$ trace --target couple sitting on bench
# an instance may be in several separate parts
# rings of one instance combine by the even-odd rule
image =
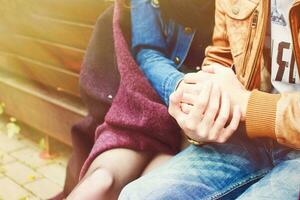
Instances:
[[[299,198],[300,180],[300,0],[294,0],[144,0],[132,0],[128,2],[120,0],[115,2],[114,10],[110,9],[99,19],[84,62],[81,77],[81,86],[84,99],[91,112],[84,122],[73,127],[74,153],[70,161],[64,195],[69,199],[167,200],[172,199],[251,199],[290,200]],[[106,113],[103,121],[99,111]],[[80,141],[83,134],[86,139]]]

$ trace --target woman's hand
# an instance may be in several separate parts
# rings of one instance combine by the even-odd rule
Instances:
[[[193,105],[193,104],[189,98],[191,96],[195,95],[199,95],[201,91],[202,85],[197,83],[198,84],[192,83],[193,84],[186,83],[183,79],[179,84],[176,90],[178,91],[182,91],[183,94],[183,98],[181,100],[181,108],[184,113],[187,114],[189,113]]]
[[[241,117],[241,112],[239,106],[235,106],[233,109],[232,119],[230,116],[231,105],[229,96],[226,92],[222,92],[219,86],[213,82],[208,81],[201,85],[201,90],[193,93],[184,93],[183,87],[179,87],[170,97],[169,114],[175,118],[179,125],[188,137],[199,142],[214,142],[223,143],[227,141],[229,137],[233,134],[238,127]],[[229,125],[226,127],[226,123],[230,121]],[[183,101],[189,104],[182,104]],[[189,112],[182,112],[187,111]]]

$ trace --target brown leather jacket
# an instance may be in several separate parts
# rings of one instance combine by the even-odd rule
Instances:
[[[208,47],[206,51],[206,58],[203,65],[214,63],[219,63],[229,67],[234,65],[238,78],[247,89],[252,91],[248,105],[246,117],[246,126],[247,134],[251,137],[271,137],[275,139],[280,143],[295,148],[300,149],[300,92],[281,94],[268,94],[271,83],[269,71],[266,66],[266,60],[263,53],[270,10],[270,0],[216,0],[215,27],[213,37],[213,45]],[[300,71],[300,0],[294,0],[294,4],[289,13],[289,18],[292,32],[294,51],[299,73]]]

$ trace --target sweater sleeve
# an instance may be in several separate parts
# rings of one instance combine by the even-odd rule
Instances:
[[[249,100],[248,105],[246,116],[246,127],[247,133],[249,137],[270,137],[275,139],[282,144],[296,149],[300,149],[300,92],[277,94],[272,94],[261,92],[257,90],[254,90],[251,95]]]
[[[276,138],[275,129],[276,113],[277,107],[277,103],[280,97],[280,95],[267,93],[258,91],[259,90],[255,90],[253,91],[252,91],[250,96],[247,108],[246,119],[246,127],[247,133],[249,137],[265,137],[263,136],[269,137]]]

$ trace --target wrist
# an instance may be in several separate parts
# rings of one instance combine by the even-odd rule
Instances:
[[[175,91],[182,85],[183,81],[183,79],[182,79],[178,80],[178,82],[176,84]]]
[[[242,119],[240,120],[245,121],[246,117],[247,109],[249,100],[251,93],[250,91],[245,90],[242,95],[241,98],[241,100],[240,107],[241,105]]]

